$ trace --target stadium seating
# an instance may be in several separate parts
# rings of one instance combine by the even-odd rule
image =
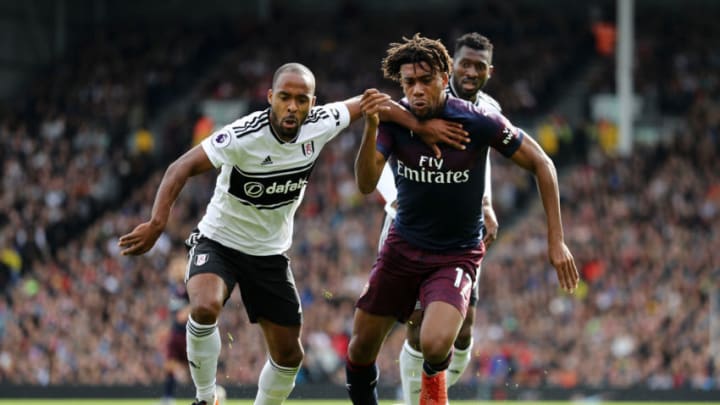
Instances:
[[[588,60],[589,22],[583,13],[561,22],[548,10],[493,3],[478,20],[455,13],[442,20],[456,21],[455,26],[439,25],[437,16],[374,21],[368,26],[350,22],[323,29],[290,19],[281,22],[291,31],[303,24],[302,46],[259,22],[216,33],[165,31],[161,42],[149,32],[125,37],[126,32],[110,33],[87,45],[39,80],[22,108],[4,108],[0,118],[1,195],[0,200],[0,290],[0,381],[19,384],[159,384],[162,380],[162,340],[168,325],[166,264],[175,255],[185,254],[182,243],[202,214],[214,186],[212,175],[192,179],[179,198],[165,233],[153,250],[139,258],[118,257],[117,237],[147,218],[164,164],[190,146],[193,117],[177,114],[164,121],[159,133],[148,134],[157,147],[151,152],[147,133],[137,133],[180,96],[194,106],[203,99],[244,98],[252,108],[265,108],[265,93],[275,66],[290,60],[302,61],[316,71],[319,103],[344,99],[372,86],[397,94],[396,86],[379,78],[379,61],[388,42],[419,31],[448,42],[469,29],[484,32],[495,42],[496,73],[487,90],[500,101],[509,117],[526,122],[544,119],[552,102],[562,95],[563,79],[571,76]],[[673,16],[659,12],[641,25],[639,88],[647,95],[657,94],[658,111],[684,123],[665,143],[638,147],[631,156],[619,157],[600,147],[595,124],[572,123],[572,134],[587,134],[587,145],[576,143],[554,156],[559,165],[566,237],[585,280],[576,295],[561,294],[545,257],[544,224],[532,183],[525,173],[493,154],[493,184],[501,236],[485,260],[475,336],[474,360],[461,382],[470,386],[587,387],[714,388],[719,386],[709,347],[710,302],[720,264],[717,253],[720,210],[718,107],[718,59],[707,51],[698,33],[681,42],[662,42],[655,33],[669,26]],[[306,358],[298,382],[344,382],[343,363],[354,304],[373,262],[383,213],[378,199],[359,196],[353,179],[352,164],[361,126],[355,125],[324,149],[297,215],[293,248],[289,253],[304,307]],[[255,383],[265,359],[259,330],[249,325],[237,291],[226,305],[220,324],[224,344],[217,381],[226,386]],[[397,355],[404,336],[399,328],[388,339],[379,359],[383,385],[398,385]],[[591,89],[602,92],[612,79],[609,59]],[[702,24],[717,37],[717,27]]]

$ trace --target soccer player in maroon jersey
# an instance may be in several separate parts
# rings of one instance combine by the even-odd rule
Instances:
[[[501,112],[500,104],[482,89],[491,76],[494,69],[492,62],[493,52],[493,45],[488,38],[476,32],[462,34],[455,42],[452,73],[448,85],[445,89],[446,93],[466,100],[482,107],[489,105]],[[406,405],[416,405],[419,401],[423,359],[419,344],[420,338],[420,326],[422,318],[422,310],[418,301],[415,311],[406,323],[407,329],[406,339],[399,356],[399,364],[403,395],[403,399]],[[458,381],[470,362],[473,343],[472,331],[475,317],[476,307],[479,297],[479,285],[481,270],[478,268],[475,282],[471,291],[470,299],[464,322],[454,343],[453,356],[446,372],[446,380],[448,388]],[[495,240],[498,230],[498,223],[492,204],[491,165],[489,154],[486,160],[485,189],[482,200],[483,212],[483,241],[486,248]],[[389,227],[387,218],[381,237],[381,247]],[[383,181],[382,175],[377,187],[382,194],[381,185]],[[390,174],[391,185],[394,190],[394,177]],[[385,169],[390,169],[386,163]]]
[[[471,289],[485,250],[481,237],[483,221],[481,202],[484,190],[487,148],[491,147],[535,175],[546,214],[549,260],[556,269],[560,287],[569,292],[576,288],[579,278],[572,254],[564,242],[555,167],[536,142],[489,105],[477,105],[446,94],[444,90],[448,83],[452,61],[442,42],[417,35],[400,43],[391,43],[382,64],[385,77],[399,82],[406,97],[401,102],[420,119],[439,118],[460,123],[471,136],[466,150],[445,149],[439,159],[407,129],[397,124],[379,124],[378,114],[382,106],[360,103],[366,120],[362,142],[355,163],[356,180],[362,193],[372,193],[387,160],[391,163],[398,189],[398,213],[371,273],[368,284],[358,301],[347,359],[347,386],[351,400],[357,405],[377,404],[377,371],[375,360],[385,338],[396,321],[405,322],[419,299],[425,311],[420,333],[420,346],[424,359],[420,404],[445,404],[447,400],[445,373],[451,358],[453,345],[466,313]],[[369,101],[377,91],[372,89],[363,94]]]

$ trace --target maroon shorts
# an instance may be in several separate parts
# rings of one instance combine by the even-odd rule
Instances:
[[[170,334],[166,349],[166,355],[168,359],[173,359],[184,363],[187,361],[186,348],[186,335],[184,331],[173,329]]]
[[[392,316],[402,323],[406,321],[415,308],[417,299],[425,309],[431,302],[438,301],[449,303],[458,309],[464,318],[466,313],[471,292],[484,252],[484,246],[482,242],[474,248],[450,251],[431,251],[418,248],[406,242],[391,230],[372,270],[367,284],[357,303],[357,307],[369,313],[382,316]]]

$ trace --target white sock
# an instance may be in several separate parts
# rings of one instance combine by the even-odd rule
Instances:
[[[473,343],[473,339],[471,338],[469,346],[465,349],[454,348],[452,359],[447,371],[447,386],[449,387],[455,384],[459,379],[469,364],[471,359]]]
[[[405,339],[399,358],[400,373],[402,385],[403,399],[406,405],[415,405],[419,403],[419,399],[421,388],[423,358],[422,353],[412,348]]]
[[[269,356],[260,374],[258,385],[258,390],[254,405],[280,405],[289,395],[295,385],[295,379],[300,367],[285,367],[275,364]]]
[[[218,358],[221,350],[221,339],[216,323],[209,325],[198,324],[190,316],[187,323],[186,340],[187,340],[186,347],[190,372],[196,389],[196,399],[207,401],[209,404],[214,402]]]

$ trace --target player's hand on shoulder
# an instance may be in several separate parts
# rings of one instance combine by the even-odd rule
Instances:
[[[549,256],[551,264],[555,267],[560,287],[565,291],[571,293],[577,288],[579,281],[579,274],[572,254],[564,242],[549,245]]]
[[[463,150],[467,147],[463,144],[470,143],[469,133],[463,129],[462,124],[437,118],[432,119],[424,120],[420,122],[415,132],[420,136],[421,140],[433,149],[437,158],[441,157],[441,151],[436,145],[440,143],[445,143],[456,149]]]
[[[117,245],[122,249],[120,253],[123,255],[140,255],[151,249],[163,231],[163,227],[158,224],[150,221],[141,224],[136,227],[129,233],[120,237]]]
[[[379,125],[379,115],[380,111],[385,111],[390,109],[390,106],[386,104],[392,99],[389,95],[381,92],[376,89],[372,88],[364,91],[360,101],[361,110],[363,115],[368,122],[375,125]]]

